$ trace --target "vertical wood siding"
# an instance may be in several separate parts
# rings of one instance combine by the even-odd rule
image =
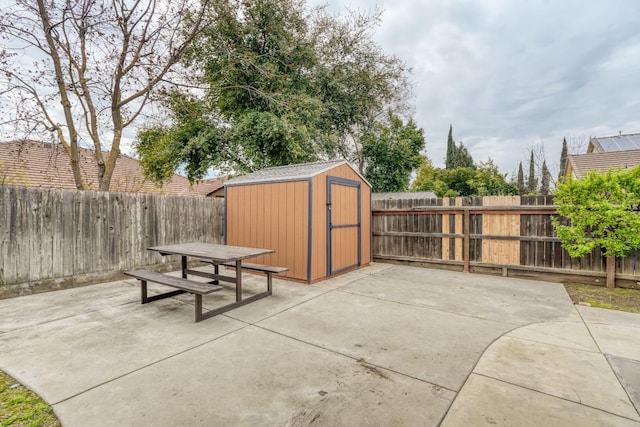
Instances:
[[[354,227],[348,228],[334,228],[332,231],[332,270],[335,271],[358,264],[358,230]],[[331,194],[332,200],[332,221],[333,225],[358,224],[358,189],[354,187],[332,184]]]
[[[271,183],[227,187],[227,244],[232,245],[274,249],[276,253],[257,257],[252,262],[288,267],[290,270],[283,276],[301,280],[307,280],[308,228],[308,180],[291,182]]]
[[[327,206],[327,177],[329,176],[361,182],[361,265],[368,265],[371,261],[371,207],[370,203],[371,197],[370,187],[362,179],[349,165],[343,164],[312,178],[313,198],[313,227],[312,231],[313,245],[312,268],[311,280],[315,281],[327,276]]]

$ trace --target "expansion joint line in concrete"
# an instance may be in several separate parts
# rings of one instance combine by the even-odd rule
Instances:
[[[605,353],[602,350],[598,342],[594,336],[588,323],[584,318],[576,306],[575,310],[587,329],[588,332],[595,344],[598,349],[599,353],[603,354],[603,355],[612,374],[616,379],[627,396],[630,402],[634,401],[631,396],[629,392],[620,379],[611,365],[609,358],[607,358]],[[635,409],[640,417],[640,408],[635,408]]]
[[[327,290],[327,291],[285,309],[255,322],[247,322],[232,316],[233,311],[222,315],[236,321],[243,323],[245,325],[229,332],[178,352],[120,375],[109,380],[95,385],[51,404],[53,406],[71,399],[97,388],[152,366],[180,355],[213,342],[229,335],[237,332],[250,326],[254,326],[270,332],[275,332],[261,327],[256,324],[284,312],[298,306],[313,300],[335,290]],[[184,305],[193,305],[194,303],[190,301],[176,301]],[[137,301],[126,303],[120,305],[138,304]],[[91,311],[92,312],[98,312],[100,309]],[[67,316],[73,317],[78,315]]]
[[[53,318],[48,320],[19,327],[14,329],[10,329],[5,331],[0,331],[0,335],[11,333],[32,328],[37,326],[41,326],[46,324],[55,322],[80,316],[82,316],[102,311],[104,308],[97,309],[86,311],[82,313],[76,314],[72,314],[64,316]],[[120,307],[133,304],[139,304],[139,301],[132,301],[130,302],[126,302],[116,305]]]
[[[514,326],[514,329],[524,326],[529,326],[517,323],[491,319],[470,315],[465,313],[461,313],[453,311],[444,310],[434,307],[430,307],[422,305],[408,303],[380,298],[375,296],[368,295],[364,295],[359,293],[351,292],[347,290],[339,289],[334,290],[352,295],[353,295],[385,302],[417,308],[427,310],[435,311],[450,314],[456,315],[473,319],[504,324],[507,325]]]
[[[459,394],[464,388],[470,377],[474,372],[478,364],[490,347],[500,339],[511,332],[525,326],[517,326],[512,329],[505,332],[497,337],[489,343],[482,353],[478,358],[473,366],[467,375],[451,403],[443,415],[442,419],[438,424],[438,426],[445,420],[451,408],[454,404],[458,398]],[[530,325],[525,325],[526,326]]]
[[[256,325],[261,322],[286,312],[292,309],[305,304],[316,299],[325,295],[331,292],[333,292],[336,290],[328,290],[310,298],[285,308],[277,312],[255,321],[256,322],[248,322],[233,316],[233,310],[223,314],[225,316],[231,319],[235,320],[240,321],[249,325]]]
[[[550,397],[558,399],[574,404],[578,404],[592,409],[612,415],[621,418],[632,421],[637,423],[638,420],[620,414],[614,413],[604,409],[585,404],[581,402],[576,402],[572,400],[532,388],[521,385],[483,374],[479,373],[473,373],[476,375],[489,379],[493,380],[516,387],[527,390]]]
[[[265,331],[270,332],[295,341],[308,345],[348,358],[357,362],[363,363],[369,366],[385,370],[402,376],[408,378],[436,387],[449,391],[453,393],[458,393],[458,391],[442,385],[427,381],[423,379],[386,367],[365,361],[361,358],[356,357],[313,343],[309,342],[266,328],[259,325],[253,325]]]
[[[74,398],[94,389],[96,389],[102,386],[110,383],[147,368],[158,364],[203,346],[237,332],[250,326],[250,324],[245,324],[245,325],[221,335],[188,348],[152,362],[127,372],[103,382],[90,387],[58,401],[50,404],[52,406],[59,404]]]

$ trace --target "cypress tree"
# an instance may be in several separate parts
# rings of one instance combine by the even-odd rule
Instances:
[[[535,171],[534,154],[532,149],[531,151],[530,158],[529,173],[527,181],[527,193],[534,194],[537,192],[537,180],[535,177]]]
[[[517,179],[517,186],[519,194],[522,195],[525,193],[525,189],[524,176],[522,162],[520,162],[519,165]]]
[[[560,159],[560,165],[558,179],[559,182],[563,180],[566,173],[567,167],[567,162],[568,152],[566,138],[563,138],[563,142],[561,154]]]
[[[457,159],[456,160],[457,155],[457,151],[455,143],[452,136],[452,126],[451,124],[448,136],[447,145],[446,157],[445,162],[445,169],[453,169],[456,167]]]
[[[540,190],[540,194],[545,196],[549,194],[550,192],[550,182],[551,176],[546,164],[546,159],[543,163],[542,169],[542,173]]]

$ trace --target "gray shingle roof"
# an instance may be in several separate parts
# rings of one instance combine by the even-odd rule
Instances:
[[[322,173],[335,167],[344,164],[349,164],[344,160],[334,160],[332,161],[326,161],[291,165],[269,168],[264,169],[229,180],[225,185],[228,186],[261,183],[281,181],[291,181],[307,179]]]
[[[568,155],[568,161],[572,166],[572,171],[576,178],[581,178],[591,171],[606,172],[611,168],[632,168],[640,164],[640,150],[627,150],[625,151],[617,151],[598,153],[591,153],[576,155]]]

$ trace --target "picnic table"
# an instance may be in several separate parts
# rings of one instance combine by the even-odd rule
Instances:
[[[142,304],[188,292],[194,294],[196,301],[196,322],[209,318],[266,297],[272,294],[272,275],[287,271],[287,268],[245,263],[243,260],[275,252],[270,249],[252,248],[197,242],[150,247],[148,250],[157,252],[164,256],[171,255],[181,255],[181,278],[143,270],[128,271],[124,273],[140,280],[141,284],[141,297]],[[202,304],[202,296],[223,289],[218,282],[227,282],[235,284],[235,302],[226,305],[203,313]],[[242,293],[242,268],[267,273],[267,290],[244,299]],[[147,285],[148,281],[175,288],[178,290],[148,297],[147,292]],[[212,264],[214,268],[214,273],[190,269],[188,267],[188,257]],[[220,274],[219,265],[231,266],[235,268],[233,276]],[[205,283],[189,280],[189,275],[213,279],[212,283]]]

